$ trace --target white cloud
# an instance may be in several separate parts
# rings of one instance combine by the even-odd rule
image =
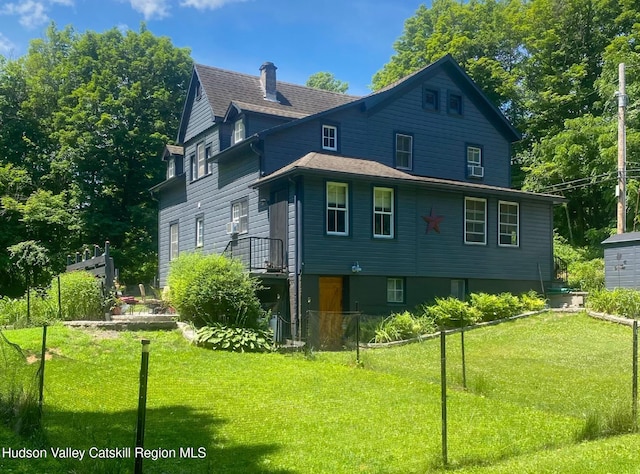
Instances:
[[[180,5],[186,7],[193,7],[199,10],[206,10],[208,9],[213,10],[222,7],[227,4],[234,3],[242,2],[248,0],[183,0]]]
[[[133,9],[143,14],[145,19],[145,20],[156,19],[160,19],[169,16],[169,9],[167,4],[167,0],[130,0],[130,3]]]
[[[14,15],[19,17],[19,23],[28,28],[35,28],[48,22],[49,18],[46,12],[46,7],[44,3],[40,1],[28,0],[27,1],[18,3],[6,3],[0,10],[0,14],[7,15]]]
[[[4,55],[5,56],[12,52],[15,48],[15,45],[5,36],[1,33],[0,34],[0,54]]]
[[[50,5],[60,5],[70,7],[74,5],[74,0],[28,0],[21,2],[10,2],[0,7],[0,15],[10,15],[19,17],[19,23],[27,28],[32,29],[36,28],[48,22],[50,19],[47,13]]]

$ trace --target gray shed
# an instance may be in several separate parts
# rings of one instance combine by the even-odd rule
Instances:
[[[605,285],[607,289],[622,288],[640,288],[640,232],[632,232],[613,235],[602,242],[604,249],[605,277]]]

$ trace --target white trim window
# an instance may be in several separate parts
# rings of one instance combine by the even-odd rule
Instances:
[[[404,286],[405,281],[404,278],[387,278],[387,303],[404,303],[405,299],[405,293]]]
[[[179,227],[178,223],[173,223],[175,224],[170,224],[170,230],[169,228],[170,238],[169,260],[173,260],[177,258],[179,254]]]
[[[375,238],[394,238],[394,190],[390,188],[374,187],[373,194],[373,234]]]
[[[344,183],[331,182],[327,182],[326,187],[326,233],[332,235],[348,235],[349,231],[349,219],[348,184]]]
[[[515,247],[519,247],[519,203],[515,202],[499,201],[498,204],[498,246]]]
[[[322,147],[324,150],[337,151],[338,130],[336,126],[326,125],[322,125]]]
[[[467,146],[467,166],[482,166],[482,148],[475,146]]]
[[[244,122],[242,118],[239,119],[234,122],[234,127],[233,142],[234,144],[239,142],[245,139],[245,129]]]
[[[238,233],[248,233],[248,201],[245,199],[240,201],[233,203],[231,208],[232,220],[233,223],[237,224],[237,229]]]
[[[197,162],[197,174],[196,179],[201,177],[205,175],[207,167],[206,166],[205,151],[204,142],[198,143],[196,148]]]
[[[399,133],[396,133],[395,138],[396,136],[396,168],[401,169],[412,169],[412,144],[413,136]]]
[[[465,244],[486,245],[486,231],[487,225],[486,221],[487,215],[486,209],[487,207],[487,203],[486,199],[465,197],[464,208],[465,206],[465,229],[464,240]]]
[[[203,247],[204,239],[204,217],[201,216],[196,218],[195,226],[196,240],[196,247],[198,248]]]
[[[175,158],[171,158],[168,160],[167,167],[167,171],[166,178],[169,179],[175,176]]]

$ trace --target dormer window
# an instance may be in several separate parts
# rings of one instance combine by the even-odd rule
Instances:
[[[175,160],[174,158],[170,158],[167,164],[167,168],[166,179],[169,179],[175,176]]]
[[[244,140],[245,136],[245,128],[244,124],[243,119],[238,119],[234,124],[233,142],[234,144]]]
[[[329,125],[322,125],[322,147],[324,150],[337,151],[337,136],[338,132],[337,127]]]

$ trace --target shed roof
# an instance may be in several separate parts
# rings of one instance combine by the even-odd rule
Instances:
[[[614,245],[620,243],[627,243],[637,241],[640,243],[640,232],[630,232],[626,233],[618,234],[613,235],[606,239],[601,243],[604,245]]]

